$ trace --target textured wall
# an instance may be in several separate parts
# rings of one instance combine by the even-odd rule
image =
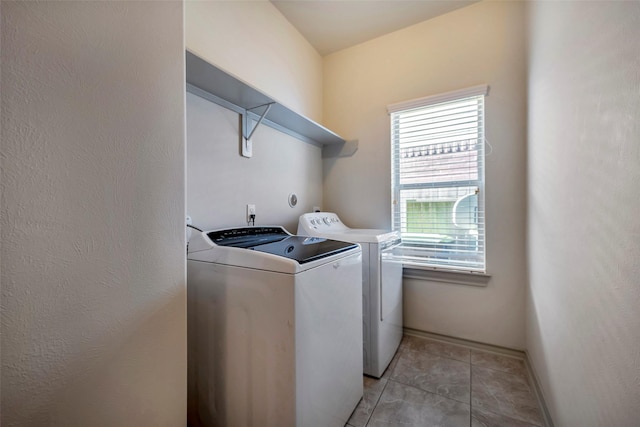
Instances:
[[[179,426],[186,422],[186,337],[184,231],[184,75],[183,14],[181,2],[2,2],[2,215],[1,219],[2,325],[2,426]]]
[[[638,188],[640,178],[640,2],[536,2],[530,4],[529,151],[529,281],[527,347],[544,390],[556,426],[640,426],[640,202]]]
[[[318,122],[322,122],[322,58],[315,50],[269,1],[265,0],[241,1],[185,1],[185,29],[186,47],[193,52],[224,70],[234,75],[295,111]]]
[[[296,233],[298,218],[302,213],[312,211],[313,206],[321,206],[322,196],[321,147],[302,142],[262,124],[253,135],[253,158],[244,158],[239,155],[239,115],[190,93],[187,96],[187,211],[196,226],[207,229],[246,225],[246,203],[256,204],[257,213],[256,225],[283,225],[289,232]],[[289,193],[297,193],[298,205],[292,209],[288,203]]]
[[[493,276],[486,289],[417,280],[405,280],[405,324],[410,327],[515,348],[524,348],[525,244],[526,88],[524,10],[521,2],[481,2],[325,57],[325,93],[324,116],[326,125],[346,138],[359,140],[359,148],[353,157],[324,160],[324,208],[337,211],[350,226],[368,228],[391,227],[390,163],[390,121],[385,109],[388,104],[486,83],[491,87],[486,103],[486,136],[492,147],[487,149],[486,170],[487,256],[488,270]]]

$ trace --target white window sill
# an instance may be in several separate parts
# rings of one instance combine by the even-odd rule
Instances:
[[[403,277],[406,278],[464,285],[482,287],[486,287],[491,279],[491,275],[484,273],[478,272],[451,270],[440,268],[426,267],[422,267],[414,265],[405,265],[403,269]]]

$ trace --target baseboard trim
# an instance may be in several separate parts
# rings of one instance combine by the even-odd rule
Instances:
[[[547,405],[544,397],[543,390],[538,379],[538,376],[534,368],[528,353],[529,352],[525,351],[526,358],[525,361],[527,368],[530,381],[533,385],[534,390],[541,409],[544,420],[547,427],[554,427],[550,412]]]
[[[446,335],[419,330],[405,327],[404,332],[405,334],[437,340],[454,344],[463,345],[475,349],[488,351],[504,355],[522,359],[526,359],[526,353],[523,351],[495,345],[483,343],[478,341],[469,340]]]
[[[529,380],[532,385],[535,395],[541,409],[543,417],[546,427],[554,427],[551,416],[545,401],[539,381],[529,357],[528,353],[525,351],[464,339],[405,327],[403,329],[405,334],[414,336],[421,337],[452,344],[456,344],[479,350],[487,351],[511,357],[522,359],[525,363]]]

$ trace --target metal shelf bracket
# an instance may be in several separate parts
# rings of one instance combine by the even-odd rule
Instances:
[[[246,140],[250,140],[256,130],[262,122],[275,102],[271,102],[266,104],[251,108],[246,110],[242,115],[243,135]],[[248,113],[251,111],[263,107],[267,107],[260,116],[258,120],[255,124],[251,130],[250,127],[250,118]]]

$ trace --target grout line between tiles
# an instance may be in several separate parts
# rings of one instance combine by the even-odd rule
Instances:
[[[492,406],[487,406],[480,408],[484,411],[488,412],[504,417],[514,419],[518,421],[526,424],[532,427],[553,427],[547,425],[546,420],[542,416],[542,426],[523,419],[518,417],[518,415],[506,413],[500,408]],[[471,369],[475,368],[479,368],[482,370],[487,370],[499,373],[505,375],[518,377],[519,375],[511,373],[493,369],[481,366],[472,365]],[[530,384],[527,384],[527,387],[535,398],[535,392]],[[470,402],[471,410],[472,412],[473,410],[472,398]],[[540,403],[536,399],[540,410]]]
[[[527,379],[529,374],[525,365],[524,369],[523,376],[521,376],[517,373],[515,372],[511,372],[500,369],[499,369],[492,367],[477,365],[473,365],[473,364],[470,366],[474,366],[481,369],[485,369],[487,370],[504,374],[511,376],[520,377]],[[532,387],[529,383],[528,387],[532,389]]]
[[[455,402],[459,404],[466,405],[466,403],[458,400],[447,397],[437,393],[422,389],[413,385],[404,383],[399,381],[394,380],[392,381],[403,386],[409,387],[424,393],[427,393],[450,401]],[[387,380],[389,381],[387,382],[391,381],[393,380]],[[386,389],[386,384],[385,387]]]
[[[471,350],[478,350],[523,360],[525,365],[525,375],[530,382],[533,378],[533,384],[529,384],[540,408],[543,416],[543,424],[549,427],[554,425],[549,423],[545,412],[547,409],[541,401],[539,394],[540,392],[533,370],[529,363],[528,356],[526,353],[514,350],[488,345],[478,345],[478,343],[455,339],[455,342],[428,334],[413,333],[409,332],[405,328],[405,335],[409,335],[434,341],[446,343],[469,349],[469,358],[467,362],[469,366],[469,398],[468,402],[469,410],[469,426],[473,426],[473,371],[474,366],[510,375],[517,376],[517,374],[488,367],[477,366],[472,363]],[[391,379],[396,366],[393,366],[379,395],[373,406],[364,426],[368,427],[385,391],[391,381],[406,387],[410,387],[416,390],[459,403],[465,404],[464,402],[441,395],[437,393],[425,390],[410,384],[406,384],[400,381]],[[424,353],[442,358],[463,362],[463,361],[427,351],[422,351],[405,348],[400,348],[397,350],[401,353],[408,351],[413,352]],[[509,416],[497,411],[486,408],[483,408],[487,411],[502,416]],[[534,423],[529,425],[535,427]]]
[[[403,334],[433,341],[455,345],[470,350],[468,363],[470,367],[469,390],[470,391],[468,404],[470,412],[469,422],[471,427],[473,423],[473,401],[472,397],[473,393],[473,383],[472,379],[474,366],[512,376],[519,377],[517,373],[502,370],[484,366],[476,365],[472,362],[472,351],[475,350],[521,360],[524,362],[525,376],[529,382],[528,386],[533,394],[536,398],[539,408],[542,412],[543,424],[548,427],[552,427],[554,425],[549,423],[548,410],[540,394],[540,388],[531,365],[528,358],[528,354],[522,351],[486,344],[420,331],[405,328]],[[396,381],[396,383],[411,387],[419,390],[462,403],[462,402],[431,392],[427,391],[415,386]],[[461,361],[458,359],[453,359],[444,355],[430,352],[425,350],[424,353],[439,357],[457,361]],[[497,411],[484,408],[484,409],[501,416],[509,416]],[[519,420],[528,424],[534,427],[536,426],[525,421]],[[404,349],[410,351],[421,352],[417,350]]]
[[[425,350],[420,350],[410,349],[408,348],[403,351],[413,352],[411,353],[427,354],[436,357],[454,361],[462,363],[466,363],[470,364],[470,361],[463,361],[459,359],[453,358],[446,355],[440,354],[436,352],[433,352]],[[434,341],[436,340],[432,340],[430,341]]]
[[[516,420],[521,423],[525,424],[532,427],[546,427],[536,424],[534,424],[516,417],[512,415],[505,414],[497,410],[492,409],[488,408],[483,408],[482,410],[499,416],[511,419]]]
[[[473,365],[471,362],[471,354],[470,357],[469,363],[470,367],[469,388],[469,406],[470,410],[469,427],[472,427],[473,421],[472,423],[473,417],[473,407],[472,403],[473,383],[472,379],[473,377]]]
[[[364,427],[367,427],[380,400],[391,378],[387,378],[384,386],[374,405],[370,414],[368,417]]]

